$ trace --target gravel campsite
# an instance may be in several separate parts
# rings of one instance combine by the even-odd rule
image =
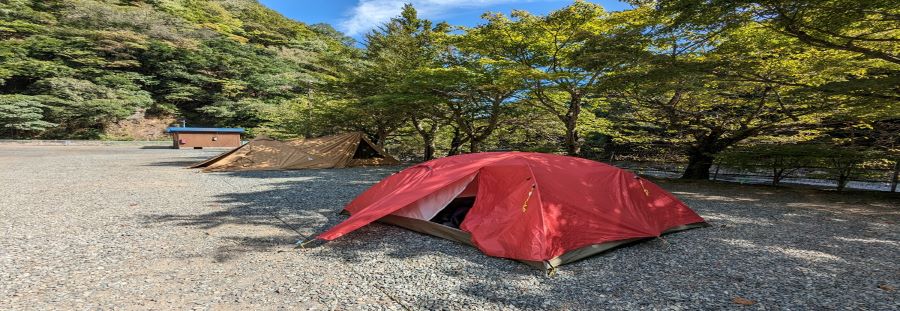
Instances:
[[[0,239],[0,309],[108,309],[131,308],[178,309],[287,309],[348,310],[364,309],[413,310],[452,309],[456,310],[697,309],[819,309],[900,310],[900,197],[886,193],[825,190],[666,180],[654,181],[684,201],[711,225],[623,247],[562,267],[551,277],[515,261],[489,257],[472,247],[387,225],[375,223],[322,246],[298,250],[294,243],[331,227],[347,217],[337,213],[364,189],[403,167],[281,171],[203,173],[184,167],[217,154],[220,150],[184,150],[131,146],[31,146],[1,145],[0,150]]]

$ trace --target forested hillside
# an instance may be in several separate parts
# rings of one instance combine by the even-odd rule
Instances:
[[[118,0],[5,0],[0,3],[0,118],[4,125],[0,130],[0,137],[29,138],[103,138],[105,127],[136,112],[145,112],[148,117],[177,117],[192,125],[257,127],[266,123],[279,106],[308,97],[309,90],[332,78],[336,67],[353,54],[343,36],[326,25],[311,26],[290,20],[252,0],[201,1],[197,0],[154,0],[140,1]]]
[[[510,15],[487,13],[476,27],[461,27],[422,19],[411,4],[401,14],[367,34],[360,47],[328,25],[309,25],[289,20],[251,0],[2,0],[0,6],[0,138],[121,138],[108,132],[110,125],[136,113],[168,120],[184,119],[193,126],[238,126],[250,129],[250,136],[264,134],[280,138],[323,135],[352,130],[363,132],[402,158],[427,160],[437,156],[492,150],[545,151],[603,159],[629,152],[637,161],[645,158],[682,163],[685,178],[708,179],[713,163],[749,163],[770,167],[777,177],[797,165],[830,170],[845,182],[855,167],[876,167],[886,170],[900,159],[900,10],[893,1],[785,1],[717,0],[629,1],[633,8],[615,13],[583,0],[543,16],[517,10]]]

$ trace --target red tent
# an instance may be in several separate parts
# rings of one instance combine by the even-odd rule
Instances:
[[[642,239],[657,237],[666,233],[705,225],[704,220],[670,193],[631,172],[591,160],[548,154],[512,152],[490,152],[446,157],[413,166],[386,178],[363,193],[344,208],[352,215],[348,219],[318,236],[319,240],[332,240],[377,220],[399,225],[414,230],[474,245],[487,255],[513,259],[546,269],[583,258],[622,244]]]

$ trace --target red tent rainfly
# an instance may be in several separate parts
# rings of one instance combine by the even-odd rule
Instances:
[[[682,202],[656,185],[630,172],[605,164],[580,158],[538,153],[508,152],[488,152],[441,158],[413,166],[386,178],[363,193],[345,207],[351,217],[316,237],[323,240],[333,240],[374,221],[381,221],[475,246],[487,255],[518,260],[538,268],[551,270],[560,265],[587,257],[620,245],[673,232],[706,225],[704,220]]]

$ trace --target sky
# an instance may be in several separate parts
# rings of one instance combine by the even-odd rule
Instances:
[[[453,25],[474,26],[481,23],[481,15],[488,11],[508,14],[513,10],[524,10],[537,14],[543,14],[570,4],[574,0],[260,0],[261,3],[288,17],[308,24],[325,23],[330,24],[336,29],[356,39],[361,39],[365,33],[382,23],[399,14],[404,3],[412,3],[417,9],[421,17],[437,22],[446,21]],[[615,0],[589,0],[611,11],[627,9],[627,4]]]

